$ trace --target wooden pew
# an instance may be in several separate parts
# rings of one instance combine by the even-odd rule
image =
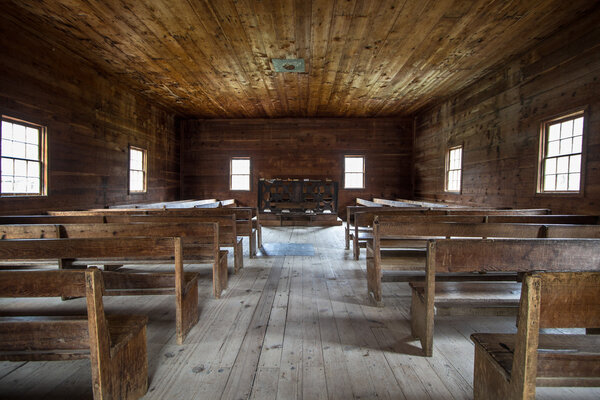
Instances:
[[[219,224],[207,222],[189,222],[169,221],[153,222],[145,221],[143,223],[68,224],[56,225],[0,225],[0,238],[5,239],[65,238],[88,238],[165,237],[179,237],[183,238],[185,249],[185,257],[184,261],[196,263],[212,262],[213,295],[218,299],[227,286],[227,251],[221,251],[218,244],[219,232]],[[116,266],[122,266],[121,262],[126,263],[138,263],[147,264],[151,262],[163,263],[170,260],[162,256],[158,256],[145,259],[120,260]],[[67,267],[83,264],[75,261],[62,259],[58,260],[61,267]],[[114,259],[105,265],[105,270],[115,269]],[[96,263],[101,264],[100,259]]]
[[[101,273],[98,269],[93,268],[83,271],[0,271],[0,297],[55,297],[59,296],[86,297],[87,316],[38,316],[0,317],[0,361],[38,361],[71,360],[89,358],[91,362],[93,398],[98,399],[138,399],[147,392],[148,382],[148,368],[146,344],[146,331],[147,317],[129,315],[105,316],[102,297],[105,291]]]
[[[436,293],[436,274],[441,273],[453,274],[458,273],[517,273],[537,271],[546,271],[550,272],[565,271],[600,270],[600,239],[595,239],[433,239],[428,241],[426,260],[425,283],[411,283],[412,292],[411,313],[411,330],[413,336],[420,339],[425,356],[431,356],[433,349],[433,336]],[[454,289],[460,283],[453,283]]]
[[[600,328],[600,272],[583,272],[579,273],[536,273],[526,274],[523,281],[516,334],[484,333],[471,334],[471,338],[475,344],[474,379],[474,399],[535,400],[536,386],[600,386],[600,335],[543,334],[540,329],[553,328]]]
[[[145,260],[159,257],[175,263],[174,273],[143,273],[103,272],[103,276],[107,295],[144,295],[175,294],[176,308],[176,327],[177,343],[182,344],[188,332],[198,322],[198,273],[184,273],[183,266],[184,255],[183,242],[180,237],[158,238],[133,237],[129,238],[44,239],[15,239],[0,240],[0,261],[23,260],[37,260],[44,259],[59,260],[66,259],[90,265],[98,261],[107,261],[120,262],[124,260],[130,262],[136,259]]]
[[[415,260],[411,263],[405,251],[396,249],[402,247],[404,241],[409,240],[409,247],[420,246],[426,249],[428,238],[449,238],[453,237],[486,238],[494,237],[503,238],[538,238],[543,237],[545,230],[544,225],[524,224],[495,224],[481,223],[435,222],[400,224],[393,222],[380,221],[380,217],[376,217],[373,226],[373,240],[367,243],[367,271],[368,293],[376,304],[382,305],[382,276],[383,270],[422,270],[425,265],[426,257],[425,252],[417,252],[416,255],[410,254]],[[393,249],[384,249],[389,246]]]
[[[360,247],[365,247],[365,241],[371,239],[371,234],[374,217],[380,215],[416,216],[420,215],[425,216],[468,216],[466,215],[487,216],[489,218],[493,216],[519,216],[542,215],[547,216],[550,210],[546,209],[514,209],[508,210],[472,209],[474,208],[464,209],[443,208],[431,209],[420,208],[414,209],[406,208],[406,209],[390,207],[385,207],[378,210],[366,211],[361,212],[356,209],[354,219],[354,235],[352,235],[353,249],[354,260],[358,260],[360,256]]]
[[[218,203],[218,199],[207,199],[201,200],[189,199],[191,200],[170,201],[164,202],[142,203],[137,203],[117,205],[110,206],[109,209],[119,209],[142,208],[157,208],[161,209],[172,208],[188,208],[202,205],[207,204]]]
[[[185,209],[168,209],[164,210],[158,209],[100,209],[81,211],[48,211],[52,215],[68,215],[72,216],[87,215],[100,215],[106,217],[113,215],[156,215],[186,217],[202,217],[207,218],[215,216],[219,216],[234,215],[241,232],[236,232],[236,235],[249,237],[250,249],[249,253],[251,257],[256,255],[257,240],[261,233],[260,221],[257,219],[255,223],[252,218],[258,215],[256,209],[249,207],[225,207],[227,208],[209,209],[201,209],[197,208]],[[237,264],[240,269],[243,264],[241,260]],[[238,244],[231,244],[230,247],[236,247]],[[227,243],[238,243],[232,240]],[[225,233],[227,228],[223,227]]]
[[[383,207],[383,205],[379,204],[369,200],[358,198],[357,197],[355,201],[357,206],[362,206],[379,207]]]
[[[373,202],[379,204],[390,207],[413,207],[436,208],[446,208],[450,206],[456,208],[468,208],[465,206],[459,206],[437,203],[425,202],[409,200],[392,200],[377,198],[373,198]]]

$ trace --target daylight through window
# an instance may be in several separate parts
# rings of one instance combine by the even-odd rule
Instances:
[[[445,190],[448,192],[460,192],[461,188],[462,162],[462,146],[458,146],[449,149],[447,154],[446,167],[446,186]]]
[[[230,190],[237,190],[250,191],[250,158],[231,158],[230,179]]]
[[[129,191],[134,193],[139,192],[146,192],[147,171],[146,150],[134,147],[130,147],[129,179]]]
[[[1,195],[44,195],[43,153],[44,136],[44,128],[36,125],[3,117],[1,125]]]
[[[544,123],[542,129],[542,137],[543,141],[541,173],[542,177],[540,192],[580,192],[581,178],[584,119],[583,112],[579,112],[573,115]]]
[[[345,156],[344,179],[344,189],[361,189],[365,187],[365,158],[362,156]]]

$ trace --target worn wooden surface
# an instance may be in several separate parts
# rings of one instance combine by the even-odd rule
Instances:
[[[15,1],[4,6],[3,20],[18,20],[29,35],[36,35],[52,45],[67,46],[109,73],[116,75],[134,90],[185,115],[228,118],[243,118],[299,116],[383,116],[408,115],[434,99],[443,97],[468,85],[502,62],[539,42],[559,26],[574,22],[593,6],[593,2],[578,0],[566,4],[558,0],[538,2],[511,1],[507,3],[438,1],[429,3],[389,1],[379,2],[346,1],[342,2],[285,0],[276,2],[248,1],[191,2],[156,0],[138,4],[116,0],[80,3],[64,0],[37,4]],[[306,74],[275,74],[271,58],[305,58]]]
[[[539,329],[588,327],[593,328],[600,326],[600,310],[597,305],[600,300],[600,274],[596,272],[567,273],[527,274],[524,279],[519,312],[517,335],[486,333],[472,335],[476,350],[474,380],[474,399],[502,398],[511,399],[536,399],[536,386],[600,386],[600,339],[597,335],[549,334],[541,334]]]
[[[0,335],[1,339],[0,359],[13,361],[58,360],[76,360],[80,358],[90,358],[93,399],[138,399],[146,393],[148,385],[148,361],[146,339],[146,324],[148,319],[144,316],[122,315],[116,318],[107,318],[104,311],[103,298],[104,288],[101,271],[97,269],[90,269],[85,271],[56,271],[0,272],[0,297],[37,297],[84,296],[87,304],[87,317],[70,317],[57,314],[49,317],[31,316],[0,318]]]
[[[413,124],[411,119],[321,119],[315,118],[297,119],[257,120],[190,120],[182,123],[182,174],[183,196],[191,198],[215,197],[220,198],[235,197],[241,205],[257,207],[259,178],[331,180],[339,182],[338,205],[338,215],[344,215],[345,207],[352,204],[356,197],[384,196],[388,197],[401,196],[408,197],[412,196],[411,173],[412,143]],[[343,189],[344,155],[364,155],[366,159],[365,189]],[[251,191],[229,191],[230,157],[251,157]]]
[[[0,197],[0,214],[39,213],[51,209],[68,209],[100,207],[110,204],[132,202],[174,200],[179,197],[179,150],[174,113],[137,94],[121,83],[119,77],[104,72],[72,51],[72,46],[66,43],[49,45],[40,33],[33,35],[25,33],[25,26],[33,27],[24,14],[9,16],[2,12],[0,27],[0,62],[3,71],[0,75],[0,108],[2,114],[21,119],[47,127],[49,180],[48,197]],[[128,145],[134,145],[148,150],[148,194],[128,194]],[[63,18],[68,14],[60,12]],[[26,21],[18,21],[21,16]]]
[[[600,116],[596,111],[600,105],[599,90],[600,58],[598,54],[600,35],[598,28],[599,15],[597,9],[574,24],[566,25],[531,49],[460,93],[440,102],[417,115],[415,150],[415,197],[489,206],[518,207],[549,207],[555,213],[599,213],[600,178],[597,169],[600,154],[595,150],[600,142]],[[536,195],[540,125],[543,120],[585,106],[589,109],[586,134],[587,161],[584,170],[583,196]],[[446,148],[458,144],[463,144],[463,170],[461,195],[444,193],[444,164]]]
[[[245,398],[254,399],[350,399],[354,398],[411,399],[471,399],[473,394],[473,346],[468,337],[473,332],[516,332],[514,317],[463,316],[459,319],[441,316],[436,319],[434,354],[431,358],[420,357],[418,342],[411,340],[409,322],[410,290],[406,283],[383,283],[385,308],[371,307],[366,298],[365,263],[351,260],[343,249],[343,228],[292,227],[288,228],[264,228],[264,242],[269,243],[313,243],[315,256],[258,257],[248,261],[241,273],[231,277],[228,291],[218,300],[212,298],[210,281],[199,280],[200,321],[190,332],[183,347],[175,344],[175,311],[169,296],[109,297],[104,299],[106,313],[135,313],[148,315],[149,390],[145,397],[149,399]],[[84,360],[61,363],[0,363],[0,395],[9,398],[91,398],[90,372]],[[47,312],[56,308],[61,312],[75,312],[86,309],[83,298],[69,301],[52,300],[2,299],[0,305],[2,313],[10,313],[19,308]],[[600,391],[592,388],[539,388],[537,395],[540,400],[578,399],[594,400],[600,397]],[[206,266],[185,264],[187,271],[205,271]],[[159,272],[170,271],[172,266],[149,266]]]

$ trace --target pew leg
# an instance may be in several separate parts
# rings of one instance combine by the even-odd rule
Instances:
[[[234,247],[234,273],[238,274],[237,273],[238,271],[243,268],[243,243],[241,239]]]
[[[424,355],[428,357],[432,356],[433,340],[433,314],[434,310],[428,310],[426,302],[422,294],[417,291],[418,290],[412,289],[411,310],[411,334],[414,338],[418,338],[421,343]]]
[[[227,288],[228,278],[227,256],[228,252],[226,251],[221,251],[219,257],[220,258],[213,263],[213,294],[216,299],[220,298],[223,291]]]
[[[350,241],[349,234],[349,228],[347,225],[345,228],[345,249],[348,250],[349,250],[349,245]]]
[[[177,344],[182,345],[190,330],[195,326],[199,319],[198,298],[198,282],[196,278],[194,281],[190,283],[183,294],[177,298],[176,310],[177,314],[176,316],[177,322],[176,321],[177,333]]]
[[[250,250],[249,248],[250,258],[256,257],[257,253],[257,236],[256,231],[251,231],[249,238],[249,242]]]
[[[481,346],[475,342],[474,374],[473,387],[474,400],[502,399],[507,400],[519,398],[510,395],[510,383],[506,376],[488,352]]]
[[[367,257],[367,277],[368,293],[371,300],[379,307],[383,306],[382,296],[381,277],[381,271],[376,267],[374,257]]]
[[[139,399],[147,392],[148,384],[148,368],[146,338],[146,328],[145,326],[137,332],[130,340],[111,357],[107,355],[100,360],[97,366],[92,363],[92,369],[99,369],[100,384],[93,388],[94,394],[94,399]]]
[[[262,248],[263,244],[262,243],[262,227],[259,223],[257,226],[256,233],[257,231],[257,244],[259,248]]]
[[[355,236],[353,239],[353,250],[354,260],[359,260],[360,254],[360,249],[357,238]]]

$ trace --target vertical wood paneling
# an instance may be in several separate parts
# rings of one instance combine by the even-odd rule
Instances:
[[[5,115],[16,117],[46,126],[48,131],[49,188],[47,197],[0,197],[0,213],[33,213],[53,209],[68,209],[100,207],[110,204],[131,202],[173,200],[179,197],[179,149],[174,114],[150,103],[118,83],[115,77],[105,75],[69,51],[57,46],[48,46],[41,38],[19,34],[19,25],[3,19],[0,30],[0,112]],[[129,144],[148,149],[149,167],[148,194],[127,195],[128,149]]]
[[[373,196],[390,198],[411,196],[412,119],[298,119],[262,120],[191,120],[183,123],[183,148],[182,153],[183,197],[190,198],[235,198],[244,205],[257,206],[257,183],[259,178],[329,179],[340,182],[339,203],[341,211],[357,197],[369,198]],[[362,190],[343,190],[343,158],[345,154],[366,155],[366,188]],[[252,192],[229,191],[229,159],[235,156],[250,156],[252,164]]]
[[[574,25],[565,27],[529,51],[455,96],[417,115],[415,151],[415,197],[494,206],[533,207],[551,208],[554,213],[600,213],[600,30],[593,14]],[[586,176],[583,196],[536,195],[537,168],[540,125],[544,119],[581,107],[588,107]],[[444,153],[447,146],[464,143],[462,195],[444,194]]]

